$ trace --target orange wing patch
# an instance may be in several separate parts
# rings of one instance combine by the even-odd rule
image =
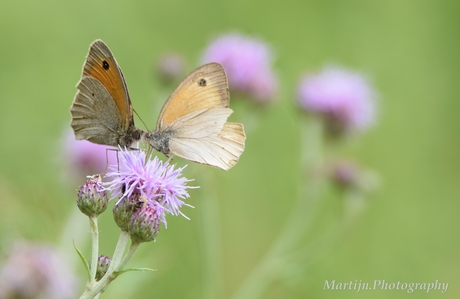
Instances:
[[[87,76],[95,78],[101,82],[106,88],[112,97],[120,113],[122,121],[122,129],[128,129],[129,125],[134,123],[133,118],[133,110],[124,78],[122,73],[113,55],[105,43],[100,40],[97,40],[91,44],[87,59],[83,69],[83,73],[82,77]]]
[[[229,104],[229,95],[227,77],[224,70],[220,64],[214,63],[210,63],[197,69],[185,78],[170,96],[162,108],[157,125],[157,130],[166,127],[177,118],[200,109],[215,107],[228,108]]]

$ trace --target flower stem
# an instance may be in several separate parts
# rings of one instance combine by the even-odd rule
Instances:
[[[121,261],[118,267],[118,270],[122,270],[126,264],[133,256],[139,247],[139,245],[142,243],[131,243],[129,250],[122,260]]]
[[[123,230],[120,234],[119,239],[114,252],[112,259],[112,261],[107,273],[110,271],[113,272],[114,269],[118,267],[123,257],[123,254],[125,250],[126,246],[129,241],[130,237],[129,233]]]
[[[133,253],[131,247],[130,251],[125,258],[123,258],[123,254],[130,237],[129,233],[122,231],[115,249],[110,266],[103,278],[95,284],[90,284],[80,298],[81,299],[90,299],[97,298],[101,292],[118,276],[113,273],[122,270],[122,268],[132,256],[137,248],[136,246]]]
[[[90,277],[90,282],[91,284],[95,283],[95,279],[97,270],[98,257],[99,243],[98,221],[97,217],[89,217],[92,235],[92,254],[91,258]]]
[[[301,239],[305,237],[305,233],[313,222],[313,217],[317,208],[319,203],[317,199],[319,195],[321,180],[316,177],[309,177],[309,181],[307,186],[305,186],[305,178],[300,175],[299,182],[298,195],[291,212],[280,233],[266,254],[233,296],[234,299],[252,298],[253,299],[261,297],[264,291],[270,284],[275,275],[279,274],[279,270],[283,268],[286,261],[284,255],[292,251]],[[301,153],[300,164],[302,172],[306,170],[308,174],[322,161],[322,127],[320,123],[310,120],[302,124],[301,131]]]
[[[207,186],[211,186],[210,190],[201,194],[200,198],[201,202],[200,206],[201,216],[203,223],[201,229],[200,228],[203,247],[203,255],[202,259],[203,263],[203,291],[201,298],[205,299],[218,298],[222,298],[223,282],[221,268],[222,270],[222,251],[223,253],[221,234],[221,223],[219,219],[220,210],[218,196],[216,188],[211,187],[217,185],[214,179],[208,171],[204,177]]]

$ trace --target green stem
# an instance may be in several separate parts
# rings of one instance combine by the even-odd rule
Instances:
[[[203,292],[202,299],[221,298],[222,294],[223,285],[221,269],[222,269],[222,243],[220,229],[221,231],[221,224],[219,218],[220,211],[218,195],[214,187],[216,184],[209,172],[207,172],[204,179],[206,183],[206,186],[211,186],[212,189],[210,189],[206,192],[201,192],[200,201],[200,208],[202,221],[201,234],[203,245],[202,255],[203,267]]]
[[[109,266],[108,272],[117,268],[123,257],[123,254],[125,250],[126,246],[130,239],[130,236],[128,232],[124,231],[123,230],[120,234],[119,239],[114,252],[111,263],[110,268]]]
[[[99,242],[98,221],[97,217],[89,217],[92,235],[92,254],[91,258],[90,277],[90,284],[94,284],[96,282],[95,279],[97,270],[98,258]]]
[[[294,204],[291,214],[288,218],[283,228],[267,253],[244,282],[233,296],[234,299],[242,299],[249,298],[253,299],[261,297],[264,291],[270,284],[275,275],[277,275],[285,262],[283,255],[294,248],[301,239],[305,237],[305,233],[313,222],[313,217],[318,206],[318,199],[321,182],[318,178],[313,177],[309,177],[309,186],[304,185],[305,177],[299,176],[299,186],[297,199]],[[301,132],[301,155],[300,162],[301,170],[305,171],[309,174],[316,166],[322,162],[322,125],[314,120],[308,122],[302,123]]]
[[[119,239],[114,252],[111,263],[107,272],[102,279],[93,285],[89,285],[85,291],[79,299],[92,299],[99,295],[117,276],[114,272],[122,270],[122,266],[127,263],[127,259],[123,259],[123,254],[130,237],[129,233],[122,231],[120,235]],[[130,257],[132,257],[133,252]]]
[[[302,265],[304,270],[315,262],[320,260],[336,249],[338,244],[347,238],[352,230],[356,226],[356,222],[360,220],[365,208],[364,203],[364,196],[361,192],[357,192],[353,190],[349,190],[343,194],[342,198],[340,199],[346,207],[344,208],[344,212],[335,224],[331,225],[329,229],[317,240],[297,250],[289,256],[289,261],[286,261],[285,272],[298,273],[289,269],[296,269],[300,263]]]
[[[118,267],[118,270],[116,271],[122,270],[128,261],[132,258],[139,247],[139,245],[142,243],[131,243],[129,250],[122,260],[121,261]]]

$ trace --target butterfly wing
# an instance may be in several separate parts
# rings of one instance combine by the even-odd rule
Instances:
[[[132,142],[133,131],[135,131],[133,116],[133,111],[126,84],[121,70],[108,46],[101,40],[96,40],[91,44],[83,69],[82,78],[77,87],[79,89],[71,107],[72,120],[71,125],[74,130],[77,139],[85,139],[100,144],[130,146]],[[99,84],[91,80],[89,81],[85,78],[92,78],[99,82]],[[94,95],[102,97],[96,99]],[[116,110],[111,109],[116,106]],[[111,133],[107,133],[108,129]]]
[[[77,87],[79,90],[71,107],[72,119],[71,125],[75,133],[76,139],[81,140],[87,140],[94,143],[115,146],[118,144],[120,134],[119,129],[122,125],[122,120],[117,107],[110,94],[100,81],[91,77],[83,77],[80,81]]]
[[[238,123],[226,122],[219,133],[214,132],[206,136],[197,137],[189,134],[189,130],[186,126],[177,134],[183,136],[177,136],[170,139],[169,144],[170,151],[174,154],[185,159],[203,164],[211,165],[220,168],[224,170],[228,170],[236,164],[245,147],[245,135],[243,125]],[[210,111],[210,115],[216,113],[216,111]],[[206,118],[206,116],[201,116],[201,118]]]
[[[188,160],[228,170],[235,165],[244,149],[245,136],[243,126],[235,123],[226,123],[227,119],[233,111],[229,107],[229,96],[227,78],[223,67],[217,63],[209,63],[195,70],[182,81],[167,100],[161,111],[156,130],[148,141],[153,147],[167,154],[171,153]]]
[[[186,77],[173,92],[166,101],[160,113],[157,125],[157,131],[162,131],[162,128],[168,127],[172,122],[180,117],[204,108],[218,107],[227,108],[229,104],[229,93],[226,73],[221,65],[217,63],[209,63],[198,68]]]

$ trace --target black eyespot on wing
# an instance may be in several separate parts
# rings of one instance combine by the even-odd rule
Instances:
[[[104,60],[102,65],[105,70],[108,70],[109,68],[109,63],[105,60]]]
[[[202,79],[199,80],[198,83],[199,86],[206,86],[207,82],[206,80],[202,78]]]

